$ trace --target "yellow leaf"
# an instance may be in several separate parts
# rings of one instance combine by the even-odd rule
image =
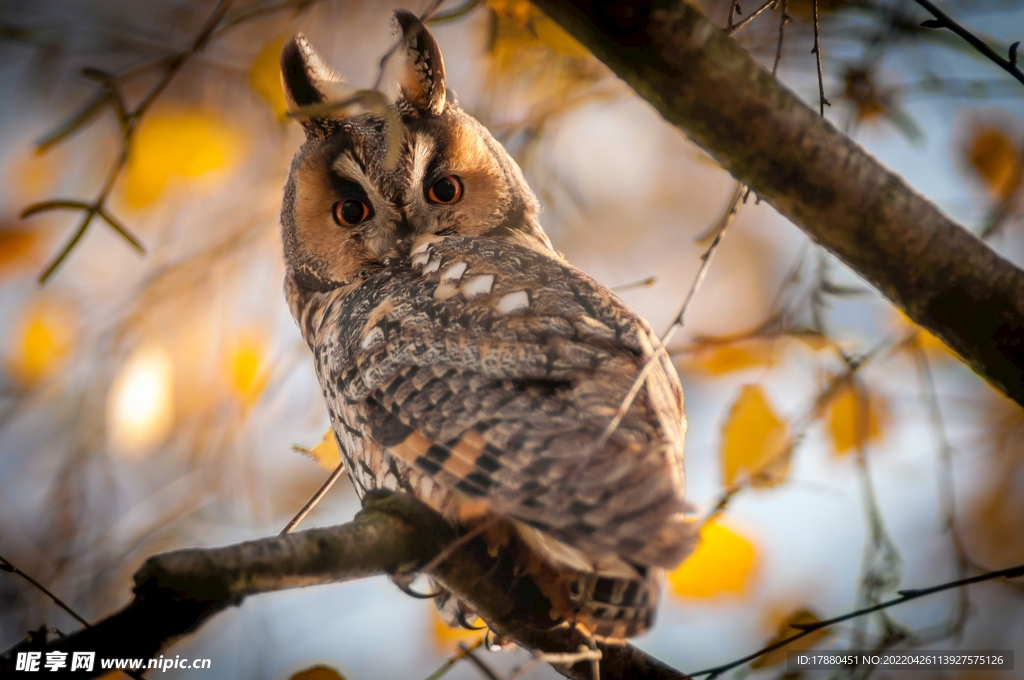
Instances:
[[[33,384],[53,373],[60,365],[62,360],[70,348],[73,332],[70,312],[62,306],[45,302],[41,302],[30,307],[16,325],[15,342],[7,363],[12,374],[23,384]]]
[[[335,470],[341,462],[341,455],[332,429],[328,429],[324,434],[321,442],[311,448],[307,448],[295,446],[295,449],[310,456],[323,468],[331,471]]]
[[[144,207],[155,203],[172,177],[195,179],[215,171],[227,169],[237,161],[240,149],[240,137],[236,130],[212,113],[197,109],[178,109],[150,113],[143,118],[135,135],[122,186],[127,205],[134,208]]]
[[[345,680],[345,677],[336,670],[326,665],[317,665],[291,675],[289,680]]]
[[[889,411],[887,402],[879,396],[869,396],[863,393],[853,383],[847,383],[838,389],[828,402],[828,429],[836,455],[844,455],[863,445],[877,441],[884,435],[884,425],[889,421]]]
[[[7,270],[14,270],[25,264],[34,264],[31,259],[35,252],[39,241],[38,232],[33,230],[0,228],[0,275]]]
[[[755,546],[743,536],[717,522],[711,522],[702,527],[700,545],[682,564],[668,575],[669,586],[676,595],[689,598],[708,598],[727,593],[742,594],[747,590],[757,562],[757,552]]]
[[[685,359],[686,367],[701,371],[713,376],[718,376],[750,368],[768,366],[773,358],[773,344],[771,340],[756,338],[746,340],[707,344],[694,350]]]
[[[830,630],[822,628],[809,633],[803,637],[760,657],[751,664],[752,668],[759,669],[778,665],[787,662],[787,651],[809,650],[831,635]],[[776,635],[765,644],[766,647],[775,644],[800,632],[793,624],[809,624],[816,623],[821,620],[813,611],[806,609],[798,609],[791,614],[780,624]]]
[[[721,460],[724,485],[731,486],[748,477],[752,485],[761,488],[767,488],[783,482],[788,474],[792,437],[788,424],[777,416],[762,388],[756,385],[742,386],[739,396],[730,409],[722,429]]]
[[[280,61],[282,49],[288,36],[282,35],[269,42],[255,59],[249,73],[249,85],[256,94],[268,104],[279,122],[287,121],[288,106],[282,86],[280,72]]]
[[[1006,130],[989,124],[976,124],[972,130],[964,152],[968,166],[978,177],[994,197],[1002,201],[1008,200],[1020,186],[1024,176],[1024,151],[1018,147]]]
[[[264,352],[263,344],[251,339],[244,339],[238,343],[229,355],[228,361],[229,383],[234,394],[244,403],[252,403],[260,394],[266,383],[266,379],[263,356]]]
[[[523,66],[524,59],[548,59],[552,56],[564,57],[571,60],[587,60],[590,56],[589,51],[559,25],[534,7],[531,3],[518,0],[488,0],[488,4],[494,14],[495,24],[490,55],[493,63],[500,72]]]
[[[460,627],[453,627],[443,620],[435,606],[431,602],[431,637],[435,650],[441,654],[450,654],[457,650],[459,641],[471,644],[479,639],[485,634],[485,630],[470,631]],[[473,626],[484,625],[481,619],[468,622]]]

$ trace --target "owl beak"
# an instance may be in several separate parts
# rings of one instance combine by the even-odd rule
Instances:
[[[403,210],[400,214],[401,216],[401,220],[397,226],[397,235],[399,239],[403,239],[414,234],[415,230],[410,222],[406,214]]]

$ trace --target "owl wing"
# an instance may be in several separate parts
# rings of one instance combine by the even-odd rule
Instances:
[[[363,285],[351,297],[338,324],[352,334],[344,344],[354,351],[335,378],[346,399],[365,404],[365,432],[394,456],[428,474],[465,500],[484,500],[489,511],[516,519],[595,557],[616,553],[640,564],[674,566],[690,548],[693,531],[683,515],[682,443],[684,427],[681,390],[669,359],[658,360],[630,411],[605,445],[596,445],[641,366],[650,357],[655,340],[648,326],[601,285],[552,256],[501,240],[451,237],[422,237],[379,275],[378,286]]]

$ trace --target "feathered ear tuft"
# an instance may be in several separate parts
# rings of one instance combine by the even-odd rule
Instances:
[[[444,61],[440,49],[433,37],[416,15],[406,10],[395,10],[394,15],[396,31],[401,37],[404,60],[398,75],[403,97],[410,106],[420,115],[438,115],[444,110],[446,99],[446,81]]]
[[[325,103],[328,99],[324,89],[325,84],[342,82],[343,78],[325,64],[302,33],[298,33],[285,43],[281,57],[281,75],[283,87],[289,107],[293,111],[303,107],[307,107]],[[338,121],[338,117],[327,114],[316,116],[299,116],[298,120],[306,130],[307,137],[321,137]]]

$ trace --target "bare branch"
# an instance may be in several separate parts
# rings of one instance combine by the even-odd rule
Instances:
[[[933,15],[936,19],[923,22],[922,26],[929,28],[944,28],[948,29],[963,39],[983,55],[1009,73],[1024,85],[1024,73],[1017,65],[1017,52],[1020,42],[1016,42],[1009,48],[1007,60],[1000,56],[983,41],[962,25],[946,14],[928,0],[915,0],[915,2]]]
[[[314,529],[218,548],[181,550],[151,557],[135,575],[134,599],[118,612],[88,628],[53,641],[32,637],[0,657],[0,672],[13,665],[18,651],[95,651],[97,656],[151,658],[179,637],[195,631],[219,611],[239,604],[248,596],[285,589],[338,582],[386,573],[393,574],[416,570],[457,539],[456,531],[432,510],[408,495],[373,491],[366,496],[364,508],[352,522],[335,527]],[[529,575],[519,575],[509,550],[493,558],[482,539],[465,543],[429,573],[435,579],[476,610],[494,632],[526,648],[554,654],[575,653],[589,642],[580,631],[555,624],[549,615],[551,603]],[[685,676],[629,645],[600,645],[604,677],[643,677],[655,680],[682,680]],[[565,677],[591,680],[591,664],[584,661],[569,667],[554,666]],[[98,666],[91,676],[83,672],[82,677],[93,677],[104,672]]]
[[[0,554],[0,571],[4,571],[18,575],[27,581],[34,587],[45,595],[58,606],[83,625],[88,628],[90,625],[87,620],[80,615],[62,600],[30,575],[18,568],[12,563]]]
[[[778,83],[743,49],[687,2],[660,4],[649,0],[614,0],[600,4],[583,0],[536,0],[536,4],[590,50],[732,174],[872,284],[917,323],[934,333],[963,357],[970,366],[1006,395],[1024,406],[1024,347],[1020,344],[1024,326],[1024,273],[949,218]]]

